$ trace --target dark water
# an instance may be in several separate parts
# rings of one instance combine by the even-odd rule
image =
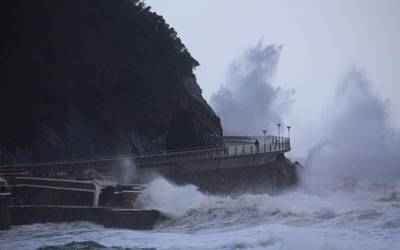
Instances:
[[[152,250],[156,248],[133,248],[113,247],[107,247],[105,246],[92,241],[84,241],[82,242],[72,242],[67,244],[61,245],[57,245],[40,247],[38,250],[96,250],[100,249],[107,250],[136,250]]]

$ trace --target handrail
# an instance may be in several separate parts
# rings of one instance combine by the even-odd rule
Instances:
[[[40,166],[41,167],[54,167],[59,165],[63,166],[70,165],[70,166],[77,165],[82,168],[86,166],[79,166],[79,164],[87,164],[88,169],[90,169],[89,165],[95,163],[111,161],[127,160],[131,160],[141,165],[158,165],[179,161],[208,159],[220,157],[227,157],[241,155],[256,154],[261,153],[282,152],[290,150],[290,139],[285,137],[268,136],[263,144],[259,143],[258,145],[245,143],[247,144],[229,146],[225,145],[221,146],[217,146],[197,148],[192,148],[192,150],[169,152],[156,152],[152,154],[142,155],[121,155],[117,156],[87,159],[77,159],[61,161],[37,163],[9,165],[0,166],[0,170],[12,168],[28,168]]]
[[[216,147],[218,146],[212,146],[198,147],[188,148],[193,150],[176,149],[177,150],[159,151],[151,152],[143,154],[123,154],[98,157],[93,157],[73,159],[69,159],[50,161],[45,162],[23,163],[4,165],[0,165],[0,170],[3,169],[10,168],[14,169],[18,167],[32,166],[47,165],[52,164],[52,165],[56,164],[73,163],[79,163],[97,161],[112,160],[117,159],[130,158],[151,157],[157,155],[162,155],[166,154],[170,155],[180,153],[211,149],[220,148],[223,146]]]

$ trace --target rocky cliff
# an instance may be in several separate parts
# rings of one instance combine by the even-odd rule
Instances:
[[[163,19],[140,1],[114,0],[7,0],[2,1],[0,11],[2,40],[0,50],[2,70],[0,86],[0,161],[9,163],[105,156],[130,153],[144,153],[157,150],[202,146],[214,143],[215,134],[222,135],[222,130],[219,119],[203,98],[192,70],[199,64],[190,54],[177,36],[176,32]]]

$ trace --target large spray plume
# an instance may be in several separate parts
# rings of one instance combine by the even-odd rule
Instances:
[[[292,96],[295,90],[285,90],[280,87],[275,87],[272,85],[282,48],[282,46],[274,46],[272,45],[264,46],[261,41],[257,46],[249,49],[240,57],[233,62],[228,69],[226,81],[224,85],[211,97],[211,103],[222,121],[223,128],[226,133],[241,134],[259,134],[262,130],[271,126],[277,122],[281,122],[283,113],[286,113],[293,102]]]
[[[400,146],[398,134],[388,123],[388,114],[387,109],[388,103],[383,100],[378,94],[374,92],[371,84],[364,72],[357,69],[352,69],[346,76],[341,84],[337,87],[334,104],[327,116],[325,127],[326,137],[310,153],[306,163],[308,170],[305,176],[314,182],[317,180],[324,182],[327,180],[340,180],[344,178],[367,179],[371,180],[396,178],[400,177]]]

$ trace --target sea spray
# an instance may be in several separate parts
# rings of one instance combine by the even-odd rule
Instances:
[[[386,199],[395,199],[400,185],[395,183],[385,189],[382,185],[379,192],[374,188],[380,185],[376,183],[348,183],[326,192],[309,192],[305,189],[292,190],[279,195],[257,194],[244,194],[237,196],[210,196],[203,194],[193,185],[180,186],[173,184],[162,178],[158,178],[149,184],[145,191],[138,197],[141,208],[156,209],[173,219],[160,224],[160,228],[169,229],[173,228],[190,232],[197,231],[204,229],[228,228],[232,229],[245,226],[252,227],[266,223],[273,223],[277,222],[285,224],[302,226],[323,223],[325,219],[338,217],[360,210],[362,215],[366,210],[369,214],[375,207],[371,204],[377,204]],[[365,189],[370,194],[376,191],[373,195],[364,194],[360,196],[361,190],[353,191],[357,187]],[[359,206],[365,202],[369,203],[369,208],[364,208]],[[349,189],[345,187],[351,185],[354,189]],[[359,201],[354,203],[353,199]]]
[[[184,215],[189,210],[199,206],[204,203],[214,199],[212,196],[208,196],[200,192],[196,186],[192,185],[186,185],[180,186],[176,185],[171,182],[167,181],[165,178],[159,177],[148,184],[145,189],[138,197],[138,205],[143,208],[150,209],[155,209],[160,211],[168,216],[177,217]]]
[[[116,246],[128,248],[187,249],[274,249],[287,250],[295,249],[302,250],[338,249],[373,250],[380,249],[387,250],[400,249],[400,201],[398,197],[400,189],[400,181],[367,181],[351,180],[344,182],[332,189],[320,193],[312,192],[302,188],[277,195],[257,194],[245,194],[233,197],[208,196],[201,193],[193,186],[180,186],[170,183],[164,179],[157,179],[150,183],[145,195],[140,197],[152,207],[175,212],[175,216],[161,223],[154,231],[143,231],[111,229],[85,222],[54,224],[50,223],[14,227],[9,231],[1,233],[0,244],[5,249],[35,249],[40,246],[65,244],[74,241],[94,241],[106,246]],[[162,199],[163,202],[156,203],[156,199]],[[147,200],[146,195],[153,200]]]
[[[351,69],[337,88],[333,107],[326,113],[330,115],[324,124],[326,132],[325,137],[311,152],[307,160],[306,167],[302,177],[306,185],[314,185],[316,189],[329,184],[335,185],[347,179],[366,180],[397,180],[400,176],[400,152],[399,133],[388,124],[387,102],[374,91],[371,83],[367,78],[365,73],[357,69]]]
[[[125,184],[131,184],[135,177],[136,173],[136,165],[133,159],[128,158],[124,158],[119,161],[120,170],[120,175],[118,179],[119,179],[120,183]]]
[[[282,116],[287,113],[294,102],[293,96],[295,91],[292,89],[285,89],[281,87],[277,87],[273,85],[275,74],[282,49],[282,46],[266,45],[261,42],[255,46],[248,49],[242,55],[232,62],[228,70],[226,79],[224,84],[211,98],[210,102],[217,114],[220,116],[225,133],[231,133],[240,135],[247,134],[253,135],[260,134],[262,130],[274,127],[277,122],[282,122]]]

